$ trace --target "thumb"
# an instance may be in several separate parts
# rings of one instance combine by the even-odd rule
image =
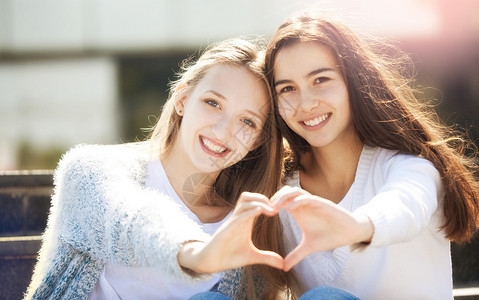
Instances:
[[[287,255],[284,259],[284,271],[287,272],[291,269],[303,259],[310,254],[305,248],[305,247],[304,239],[300,244]]]
[[[275,252],[271,251],[259,250],[256,253],[253,264],[263,264],[279,269],[283,269],[285,264],[284,263],[284,258]]]

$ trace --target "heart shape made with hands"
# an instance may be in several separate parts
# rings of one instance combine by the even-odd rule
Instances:
[[[254,264],[263,264],[288,271],[308,255],[317,251],[326,251],[346,245],[353,244],[370,239],[373,231],[372,224],[367,217],[361,219],[330,201],[313,195],[302,189],[285,186],[269,199],[262,194],[250,193],[242,193],[231,215],[217,230],[210,241],[193,254],[196,258],[192,264],[192,269],[204,273],[213,273]],[[276,216],[282,207],[289,212],[296,221],[302,232],[301,242],[289,253],[284,258],[276,252],[258,249],[252,240],[253,229],[256,218],[261,215],[270,216]]]
[[[281,189],[268,201],[264,201],[264,206],[269,206],[276,215],[282,207],[289,212],[298,224],[302,232],[302,238],[300,242],[284,259],[283,271],[288,271],[308,255],[317,251],[325,251],[348,245],[354,244],[369,239],[364,237],[372,237],[372,225],[367,217],[359,218],[348,211],[329,200],[313,195],[306,191],[300,188],[286,186]],[[262,213],[268,215],[275,215],[266,209]],[[366,236],[364,233],[366,227]]]

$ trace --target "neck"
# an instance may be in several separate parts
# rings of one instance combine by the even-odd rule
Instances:
[[[163,167],[170,183],[177,194],[186,205],[190,207],[198,207],[212,205],[215,200],[212,191],[213,185],[219,173],[220,172],[210,173],[205,173],[200,171],[192,165],[189,161],[184,159],[184,157],[180,158],[179,151],[172,149],[167,154],[160,156]]]
[[[338,143],[329,145],[325,147],[312,148],[310,152],[305,155],[301,158],[301,162],[304,167],[304,171],[301,175],[301,184],[305,189],[314,194],[330,200],[336,203],[340,202],[351,186],[354,181],[357,167],[362,150],[364,144],[357,138],[349,141],[348,145]]]
[[[220,171],[213,173],[207,173],[201,172],[184,159],[179,159],[177,152],[172,149],[169,153],[160,157],[164,169],[169,181],[176,193],[191,212],[195,214],[202,223],[214,223],[224,219],[231,210],[231,204],[226,202],[214,193],[212,189],[214,183]]]
[[[176,193],[179,197],[192,213],[196,215],[201,222],[206,223],[214,223],[224,219],[231,210],[231,205],[223,200],[212,191],[213,185],[219,175],[220,171],[209,173],[202,172],[192,164],[189,159],[185,159],[186,156],[183,148],[174,142],[168,153],[160,156],[162,164],[169,181]]]

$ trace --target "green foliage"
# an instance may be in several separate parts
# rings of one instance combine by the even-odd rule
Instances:
[[[67,149],[62,147],[54,146],[46,150],[39,150],[34,147],[28,142],[24,141],[20,145],[18,149],[17,164],[17,169],[25,170],[40,169],[55,169],[56,166],[61,156]]]

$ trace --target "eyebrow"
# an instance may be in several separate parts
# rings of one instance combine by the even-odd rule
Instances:
[[[204,92],[207,93],[211,93],[218,97],[223,99],[224,100],[228,101],[228,99],[226,97],[219,93],[213,90],[208,90]]]
[[[211,93],[224,100],[228,102],[228,99],[226,97],[219,93],[213,90],[208,90],[204,92],[207,93]],[[262,122],[262,119],[263,115],[248,109],[245,109],[245,111],[251,114],[256,117],[256,118]]]
[[[334,69],[325,67],[323,68],[316,69],[310,72],[304,76],[304,78],[308,78],[312,76],[316,75],[323,72],[331,71],[335,71]],[[274,87],[275,86],[283,84],[290,83],[293,81],[289,80],[279,80],[274,83]]]
[[[258,113],[248,109],[245,110],[245,111],[255,116],[261,123],[264,121],[261,119],[265,116],[261,114],[258,114]]]

